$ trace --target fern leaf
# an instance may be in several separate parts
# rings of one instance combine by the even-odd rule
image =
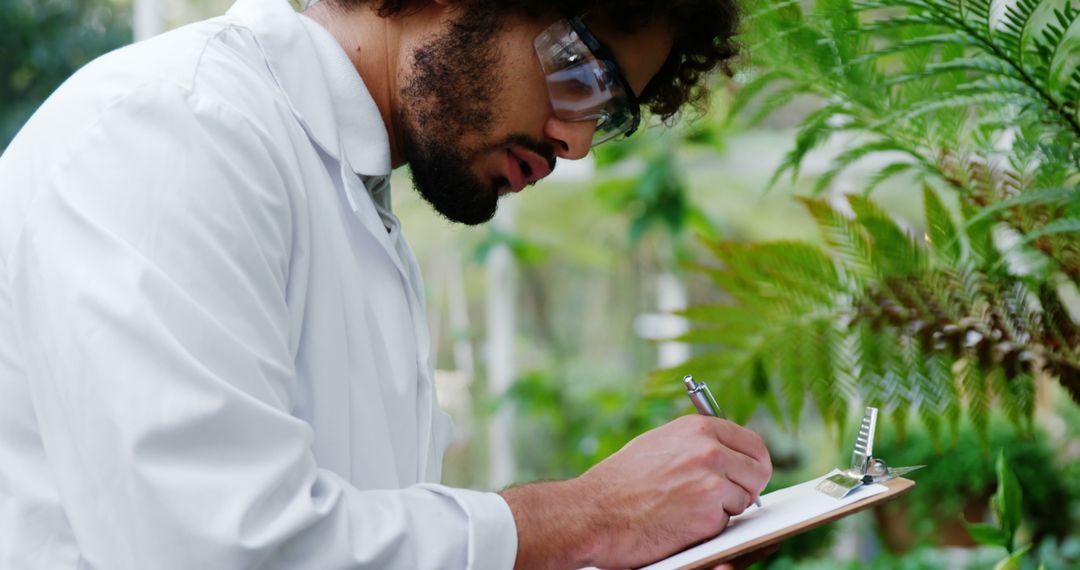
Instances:
[[[833,130],[830,121],[834,116],[844,113],[843,107],[839,105],[828,105],[808,115],[803,121],[795,138],[795,145],[784,157],[781,163],[774,172],[766,187],[771,189],[785,172],[792,171],[792,178],[797,177],[802,161],[807,153],[825,143]]]
[[[785,0],[777,2],[768,2],[765,7],[748,13],[742,18],[744,23],[749,23],[767,18],[773,16],[777,13],[783,11],[793,8],[797,9],[801,8],[799,0]]]
[[[1001,15],[1001,23],[1010,33],[999,30],[994,36],[996,43],[1009,52],[1018,61],[1022,59],[1024,39],[1027,29],[1032,19],[1032,16],[1040,4],[1039,0],[1018,0],[1014,2],[1008,2],[1004,4],[1004,9]]]
[[[952,32],[918,37],[909,39],[882,47],[864,55],[853,59],[847,65],[853,66],[869,63],[884,57],[919,48],[942,46],[954,46],[959,45],[971,47],[982,47],[982,44],[977,37],[965,32]],[[897,23],[902,23],[899,19]]]
[[[754,338],[752,334],[744,331],[734,330],[730,328],[706,327],[696,326],[687,332],[670,339],[661,339],[667,341],[700,344],[721,345],[726,349],[748,349],[754,345]]]
[[[803,357],[807,372],[809,388],[820,413],[827,425],[843,426],[847,411],[848,394],[844,393],[835,373],[835,359],[838,341],[835,330],[829,320],[821,320],[813,323],[808,327],[808,336]]]
[[[799,198],[809,210],[830,249],[838,255],[842,264],[849,276],[859,279],[869,277],[875,273],[872,256],[872,250],[869,238],[863,228],[834,209],[824,201],[805,198]]]
[[[790,75],[786,70],[778,69],[774,69],[758,75],[740,87],[735,98],[727,112],[725,123],[730,124],[736,116],[738,116],[748,104],[752,101],[764,90],[775,82],[785,79],[790,79]],[[747,126],[753,126],[752,122]]]
[[[920,72],[898,75],[888,80],[884,85],[891,86],[902,85],[910,82],[924,80],[944,74],[966,71],[977,72],[981,74],[1007,77],[1019,80],[1023,79],[1022,75],[1013,67],[998,59],[982,56],[976,56],[941,62],[927,64]]]
[[[928,185],[923,185],[925,215],[928,227],[930,240],[935,252],[946,264],[953,265],[959,261],[961,253],[960,235],[956,228],[951,216],[933,189]]]
[[[864,195],[870,195],[882,184],[893,177],[916,168],[916,164],[912,162],[895,162],[885,166],[869,178],[863,191]]]
[[[994,218],[1001,212],[1009,209],[1039,205],[1053,205],[1066,203],[1070,201],[1080,199],[1080,190],[1073,188],[1045,188],[1021,193],[1006,199],[995,202],[983,208],[967,220],[967,225],[973,225]]]
[[[859,160],[874,153],[893,151],[911,153],[908,149],[895,140],[889,139],[878,139],[847,149],[834,158],[830,167],[818,180],[815,184],[813,191],[817,195],[828,187],[839,174]]]
[[[870,129],[875,131],[894,128],[896,124],[902,124],[931,113],[943,111],[951,111],[966,112],[973,107],[1016,104],[1016,93],[1002,92],[997,92],[990,88],[984,89],[970,89],[966,92],[945,95],[938,99],[931,99],[919,102],[882,119],[871,125]]]
[[[988,428],[990,412],[990,404],[991,396],[989,383],[985,373],[973,359],[967,358],[964,363],[962,370],[961,382],[968,405],[968,413],[970,420],[975,428],[984,453],[988,450]]]
[[[770,93],[763,97],[757,107],[746,121],[746,126],[750,127],[758,124],[763,120],[790,102],[796,96],[807,92],[807,88],[801,84],[790,84]]]
[[[856,219],[866,230],[872,241],[875,266],[883,271],[887,275],[907,275],[922,269],[925,261],[922,249],[914,241],[909,233],[904,230],[886,213],[867,198],[857,195],[848,195],[847,199],[856,215]]]
[[[1066,218],[1053,221],[1035,230],[1026,233],[1019,244],[1027,244],[1040,238],[1047,236],[1059,234],[1065,234],[1080,238],[1080,218]]]
[[[781,332],[778,336],[782,343],[775,352],[777,374],[780,380],[781,394],[783,398],[787,417],[792,427],[799,425],[807,391],[806,372],[805,363],[801,357],[804,353],[803,344],[806,336],[798,328],[792,327]]]

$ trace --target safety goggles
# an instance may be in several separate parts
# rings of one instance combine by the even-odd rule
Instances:
[[[596,121],[592,147],[621,135],[630,136],[638,127],[640,120],[640,109],[636,97],[609,51],[597,40],[577,16],[555,22],[538,36],[533,43],[546,78],[547,87],[555,116],[564,121]]]

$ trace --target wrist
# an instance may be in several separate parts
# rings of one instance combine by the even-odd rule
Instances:
[[[597,494],[590,480],[580,477],[560,482],[563,487],[560,494],[568,509],[574,513],[573,535],[575,539],[569,549],[575,569],[594,566],[602,547],[602,538],[604,534],[604,519],[601,515],[597,500]]]
[[[505,489],[499,493],[505,499],[513,514],[518,533],[518,552],[515,568],[579,568],[592,565],[600,548],[601,522],[591,484],[587,481],[578,478],[564,481],[540,482]]]

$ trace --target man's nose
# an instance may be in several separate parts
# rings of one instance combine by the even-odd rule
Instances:
[[[545,135],[555,144],[555,153],[558,157],[570,160],[578,160],[587,155],[592,145],[593,136],[596,129],[597,122],[593,120],[577,121],[566,121],[553,116],[548,119],[545,128]]]

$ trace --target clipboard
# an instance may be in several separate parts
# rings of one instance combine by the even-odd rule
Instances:
[[[642,570],[692,570],[708,568],[782,541],[787,538],[891,500],[911,490],[916,483],[900,476],[924,466],[890,468],[883,459],[872,456],[878,413],[877,408],[867,407],[856,438],[850,469],[836,469],[821,477],[762,496],[763,504],[732,518],[727,528],[718,536],[642,568]]]
[[[778,543],[788,538],[872,507],[878,506],[892,500],[909,491],[915,486],[915,482],[905,478],[894,478],[877,485],[884,487],[884,491],[859,499],[822,514],[808,518],[792,525],[718,551],[712,551],[707,548],[711,541],[707,541],[683,551],[673,556],[645,567],[643,569],[654,569],[695,570],[709,568],[724,562],[728,562],[755,551]],[[817,484],[813,480],[799,486]],[[768,495],[763,498],[769,507]],[[738,516],[732,522],[738,524]]]

